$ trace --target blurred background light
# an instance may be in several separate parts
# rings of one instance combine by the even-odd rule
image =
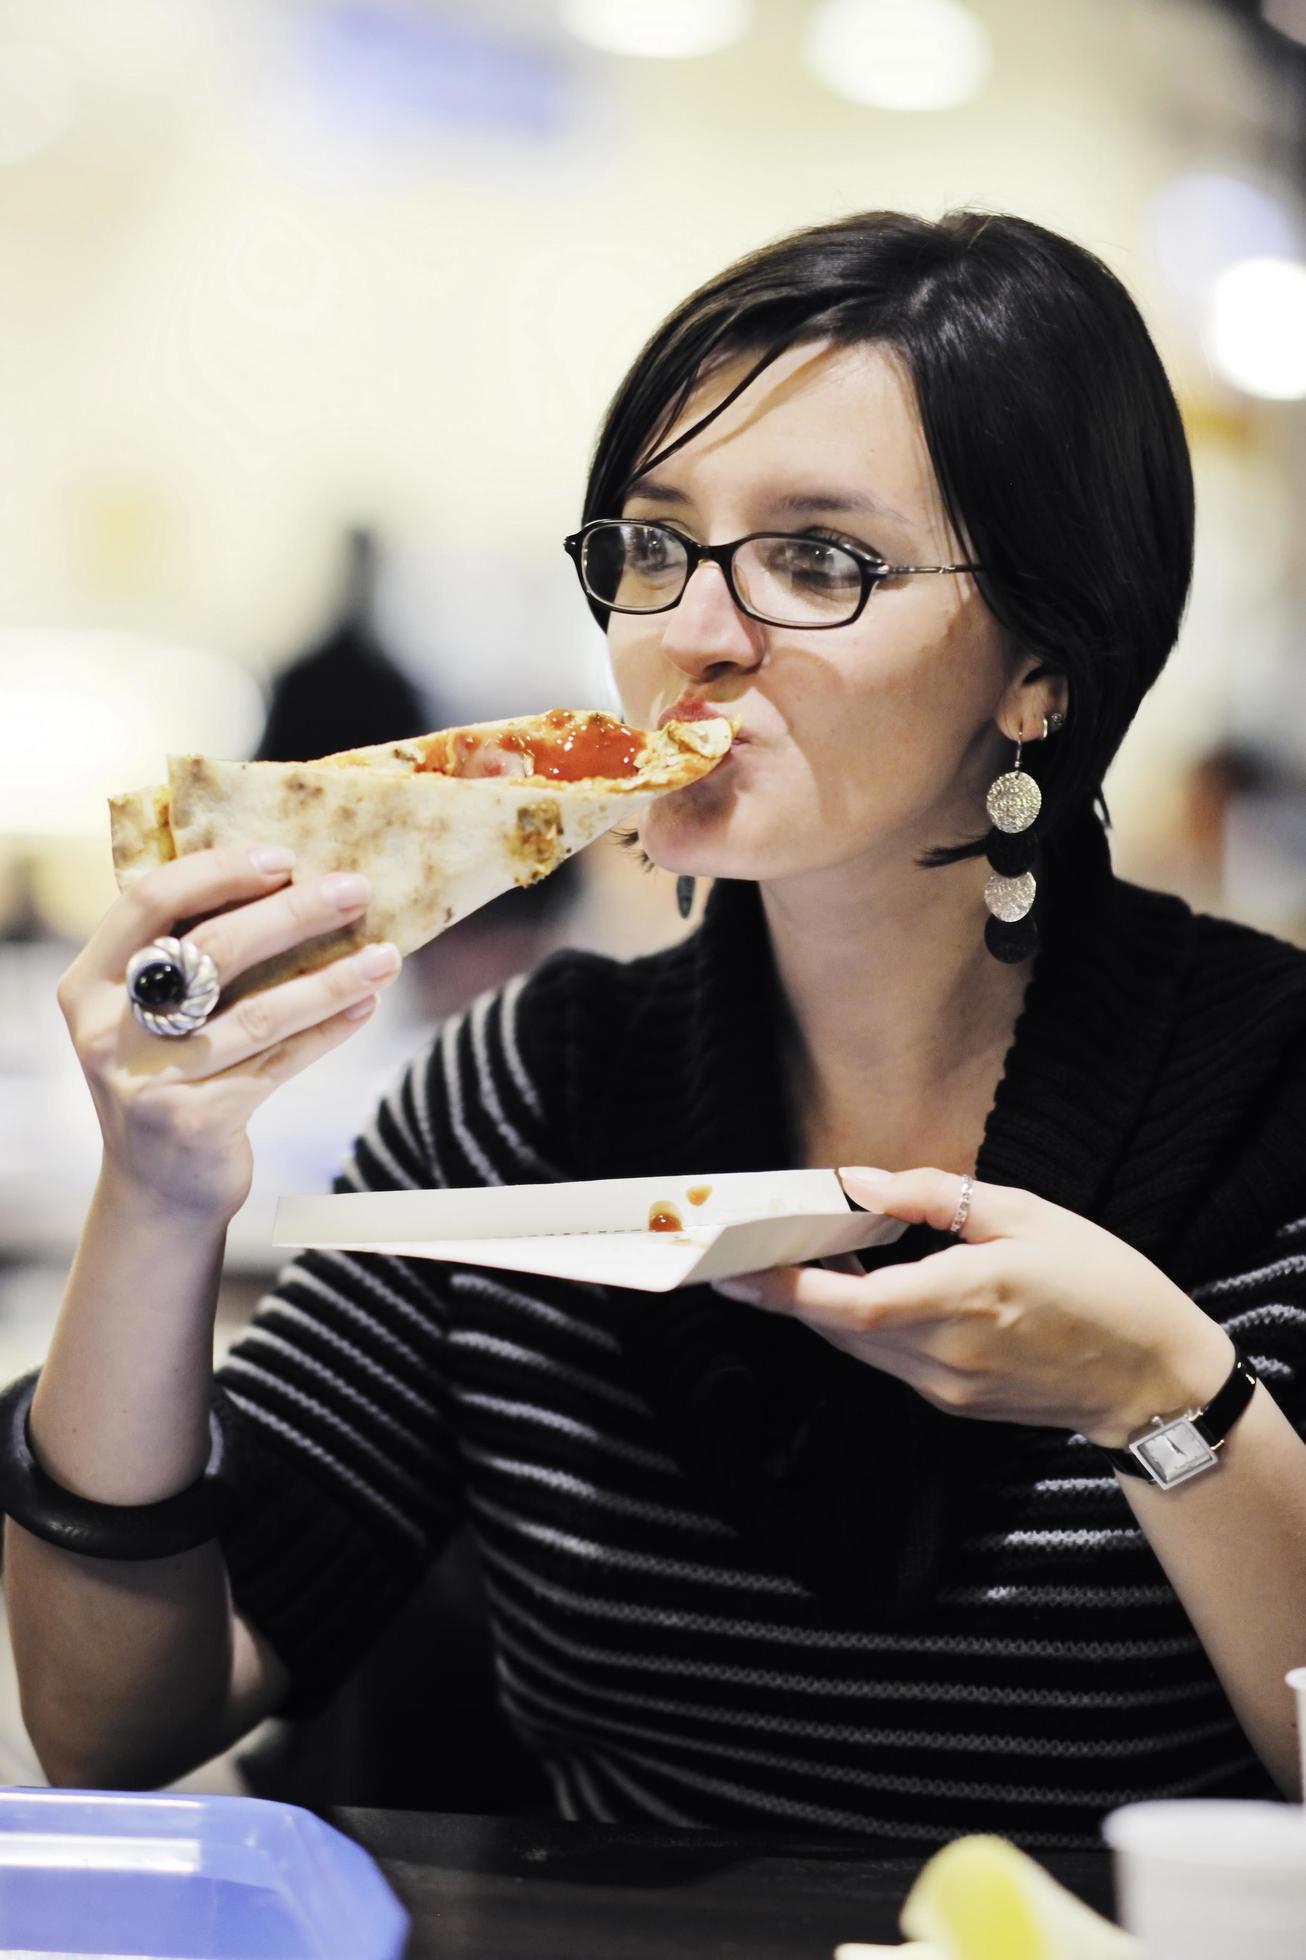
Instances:
[[[656,58],[682,58],[706,55],[727,47],[743,37],[752,25],[752,0],[653,0],[564,0],[560,16],[565,27],[578,39],[610,53]]]
[[[527,37],[491,31],[473,19],[428,14],[392,0],[334,0],[304,16],[306,65],[324,110],[348,133],[392,141],[430,128],[487,129],[500,134],[555,135],[566,107],[557,58]]]
[[[1206,305],[1218,276],[1235,263],[1252,258],[1292,259],[1302,244],[1302,225],[1283,199],[1249,181],[1219,172],[1192,172],[1174,179],[1152,198],[1147,215],[1152,248],[1157,268],[1173,290],[1185,299]]]
[[[197,751],[236,758],[251,753],[261,731],[264,709],[262,691],[252,674],[233,659],[200,649],[148,644],[132,634],[33,632],[0,635],[0,838],[94,837],[101,845],[106,833],[106,798],[117,792],[164,780],[166,754]]]
[[[1208,341],[1212,360],[1221,376],[1246,393],[1272,400],[1293,400],[1306,397],[1306,264],[1279,258],[1253,258],[1229,267],[1214,283]]]
[[[893,110],[940,110],[968,102],[982,94],[992,66],[988,28],[959,0],[824,0],[811,16],[803,41],[803,58],[811,73],[831,90],[862,105]]]
[[[1306,45],[1306,0],[1262,0],[1261,10],[1263,18],[1269,25],[1296,42]]]
[[[8,166],[26,162],[52,147],[69,127],[73,116],[74,92],[68,61],[58,47],[39,42],[18,41],[0,45],[0,165]]]

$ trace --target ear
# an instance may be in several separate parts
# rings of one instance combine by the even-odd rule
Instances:
[[[1044,717],[1054,714],[1069,717],[1069,691],[1066,675],[1032,651],[1017,654],[1011,678],[1004,692],[995,717],[1008,739],[1030,742],[1043,739]]]

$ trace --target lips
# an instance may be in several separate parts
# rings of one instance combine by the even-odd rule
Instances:
[[[717,718],[731,719],[724,704],[709,702],[705,698],[691,695],[684,697],[663,712],[657,720],[656,726],[660,731],[673,721],[689,722],[699,720]],[[737,727],[734,734],[734,745],[743,742],[746,738]]]

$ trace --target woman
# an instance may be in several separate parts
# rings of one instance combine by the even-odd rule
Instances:
[[[122,983],[130,953],[180,918],[216,914],[189,935],[227,978],[366,903],[357,879],[300,888],[276,853],[203,853],[163,867],[116,904],[63,983],[63,1003],[105,1127],[104,1171],[30,1418],[34,1457],[83,1511],[45,1484],[9,1532],[7,1586],[29,1729],[55,1781],[165,1781],[275,1710],[308,1711],[329,1697],[465,1514],[482,1547],[505,1708],[547,1769],[564,1815],[706,1824],[794,1821],[911,1847],[990,1827],[1036,1847],[1092,1845],[1102,1812],[1133,1796],[1289,1790],[1296,1750],[1284,1675],[1306,1635],[1306,1450],[1299,1436],[1306,1299],[1306,955],[1115,880],[1094,803],[1108,762],[1174,641],[1191,568],[1191,482],[1178,410],[1136,309],[1108,271],[1071,243],[1011,217],[869,215],[799,234],[750,256],[687,300],[640,354],[601,432],[574,557],[633,720],[725,711],[741,732],[726,764],[648,812],[642,842],[653,862],[716,883],[702,928],[679,948],[625,965],[566,952],[443,1027],[362,1136],[338,1189],[842,1164],[851,1197],[910,1228],[865,1270],[786,1270],[663,1299],[376,1256],[312,1253],[294,1261],[217,1378],[229,1505],[197,1483],[210,1452],[209,1342],[224,1228],[249,1185],[249,1110],[367,1016],[396,963],[377,950],[218,1014],[186,1042],[160,1042],[132,1023]],[[1185,1420],[1137,1458],[1126,1447],[1175,1415]]]

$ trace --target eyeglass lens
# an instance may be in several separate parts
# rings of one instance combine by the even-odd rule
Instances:
[[[773,623],[795,626],[829,625],[853,617],[860,603],[863,589],[861,563],[849,552],[829,541],[776,534],[750,539],[735,551],[732,570],[737,591],[747,607]],[[636,613],[668,608],[678,600],[688,579],[689,557],[684,545],[671,531],[656,525],[616,521],[597,527],[585,540],[582,566],[585,586],[599,602]]]

